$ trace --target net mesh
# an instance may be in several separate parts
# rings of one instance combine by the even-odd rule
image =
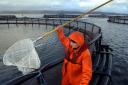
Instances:
[[[18,41],[10,47],[8,49],[5,53],[3,57],[3,63],[8,66],[16,66],[20,72],[21,71],[23,74],[27,74],[35,70],[35,69],[39,69],[40,67],[44,66],[49,63],[55,60],[56,59],[60,58],[64,58],[65,54],[64,56],[64,51],[63,47],[60,42],[56,33],[57,32],[54,32],[49,35],[42,38],[42,37],[34,39],[26,39]],[[48,26],[48,29],[43,29],[47,31],[46,32],[50,30],[53,30],[53,27],[52,26]]]
[[[39,68],[41,63],[38,55],[33,44],[33,41],[30,39],[23,39],[25,40],[21,40],[17,42],[8,49],[4,55],[3,59],[3,63],[6,65],[17,66],[19,70],[23,72],[24,74],[34,70],[34,69],[38,69]]]

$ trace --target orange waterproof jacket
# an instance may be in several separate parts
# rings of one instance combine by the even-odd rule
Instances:
[[[62,80],[61,85],[89,85],[89,83],[92,77],[92,65],[91,56],[89,51],[86,45],[85,46],[84,38],[83,34],[77,31],[72,33],[69,37],[66,37],[63,32],[63,29],[57,29],[57,33],[59,38],[61,42],[65,48],[66,56],[64,60],[64,62],[62,68]],[[80,44],[80,46],[79,50],[78,50],[74,52],[75,51],[71,48],[70,44],[70,40],[71,40],[75,41],[79,46]]]

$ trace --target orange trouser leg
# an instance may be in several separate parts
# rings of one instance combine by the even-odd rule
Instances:
[[[61,85],[72,85],[70,83],[67,75],[64,75],[61,82]]]

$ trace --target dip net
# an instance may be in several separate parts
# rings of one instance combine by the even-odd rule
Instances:
[[[21,71],[23,74],[27,74],[38,69],[43,66],[44,66],[50,62],[51,62],[59,58],[63,58],[64,56],[64,50],[62,48],[64,47],[62,47],[60,42],[57,36],[56,32],[53,33],[47,36],[42,38],[43,37],[39,37],[39,38],[35,40],[31,39],[25,39],[18,41],[15,43],[10,47],[8,49],[5,53],[3,58],[3,62],[5,65],[12,66],[16,66],[20,72]],[[47,28],[50,29],[53,28],[51,27]]]

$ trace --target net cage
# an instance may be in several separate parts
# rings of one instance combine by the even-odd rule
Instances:
[[[6,51],[4,56],[3,59],[3,63],[6,65],[18,66],[17,67],[20,72],[21,70],[23,74],[26,74],[31,72],[35,70],[40,68],[40,67],[44,66],[48,63],[53,61],[59,58],[64,58],[65,56],[64,49],[59,40],[56,32],[54,32],[49,35],[44,37],[41,37],[33,41],[32,39],[26,39],[18,41],[13,45]],[[69,24],[70,25],[65,26],[64,31],[65,35],[68,36],[71,32],[75,31],[79,31],[83,33],[86,38],[85,38],[87,43],[89,43],[92,39],[93,41],[94,36],[98,35],[99,33],[99,27],[96,26],[92,24],[85,22],[80,21],[76,21]],[[58,19],[52,19],[48,20],[47,18],[47,24],[45,23],[47,28],[45,29],[49,29],[51,30],[57,26],[58,24],[62,24],[68,21],[69,20],[61,20],[61,21]],[[53,23],[54,21],[54,25]]]

